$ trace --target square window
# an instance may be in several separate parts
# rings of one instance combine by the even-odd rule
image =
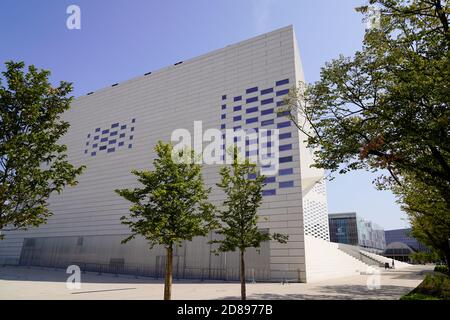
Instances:
[[[127,126],[126,125],[122,125],[121,127],[121,131],[122,130],[126,129]]]
[[[222,105],[221,109],[222,107],[222,110],[224,110],[226,109],[226,105]]]
[[[132,144],[129,144],[128,147],[130,150],[132,148]]]
[[[132,119],[132,123],[135,123],[136,119],[134,119],[136,118]]]
[[[133,132],[134,131],[134,127],[131,127],[130,131]]]
[[[110,136],[115,136],[119,133],[116,131],[112,132],[111,131]]]
[[[91,147],[96,148],[98,147],[98,144],[92,144],[94,145]]]
[[[226,100],[227,98],[227,96],[226,95],[222,95],[222,100]]]
[[[221,117],[222,121],[224,119],[226,119],[226,114],[222,114]]]
[[[134,138],[134,136],[132,134],[130,137],[130,140],[133,140]]]
[[[114,128],[119,127],[119,123],[115,123],[111,125],[111,128]]]
[[[104,137],[106,138],[102,138],[100,141],[100,142],[104,142],[108,141],[108,137]]]
[[[102,134],[106,134],[109,133],[109,129],[105,129],[107,130],[103,130],[102,133]]]
[[[89,146],[89,142],[86,142],[86,146]]]
[[[96,152],[91,152],[91,156],[96,156]]]
[[[221,129],[225,129],[226,127],[226,125],[225,124],[221,124]]]
[[[115,144],[116,142],[115,138],[114,140],[111,140],[107,143],[110,144]]]
[[[96,128],[95,132],[100,132],[101,128]]]
[[[119,142],[118,146],[120,147],[124,145],[124,142],[122,141],[120,142]]]
[[[94,136],[94,140],[98,140],[99,138],[99,136]]]
[[[83,153],[87,154],[88,152],[88,150],[84,150],[86,151]]]
[[[102,150],[106,150],[107,147],[105,146],[100,146],[99,150],[102,151]]]
[[[115,148],[111,148],[107,150],[107,153],[110,153],[115,151]]]
[[[90,138],[91,136],[91,134],[89,134],[88,133],[87,138]]]
[[[124,138],[126,134],[125,133],[121,133],[119,136],[119,138]]]

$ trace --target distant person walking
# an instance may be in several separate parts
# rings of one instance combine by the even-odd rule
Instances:
[[[394,259],[392,259],[392,269],[395,269],[395,266]]]

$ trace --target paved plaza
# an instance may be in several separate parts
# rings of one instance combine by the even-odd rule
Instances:
[[[32,267],[0,267],[0,299],[115,299],[119,300],[132,299],[161,299],[163,294],[163,280],[157,280],[141,277],[137,278],[123,275],[118,276],[92,273],[82,273],[81,278],[81,288],[73,290],[66,289],[66,280],[69,275],[62,270]],[[433,271],[433,266],[413,266],[407,269],[397,270],[381,270],[380,283],[380,289],[369,290],[367,284],[373,276],[367,275],[358,275],[319,282],[310,284],[292,283],[285,284],[279,283],[248,283],[247,288],[248,299],[297,299],[301,300],[318,299],[343,299],[347,300],[372,299],[398,299],[421,283],[426,273]],[[173,299],[203,300],[214,299],[226,300],[231,299],[239,299],[240,289],[240,283],[187,281],[175,281],[173,287]]]

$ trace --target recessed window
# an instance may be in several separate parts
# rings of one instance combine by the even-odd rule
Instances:
[[[99,138],[99,136],[94,136],[94,140],[98,140]]]
[[[112,128],[114,128],[119,127],[119,123],[114,123],[116,124],[112,124],[111,127]]]
[[[279,175],[281,176],[292,175],[293,173],[293,168],[289,168],[285,169],[280,169],[279,171]]]
[[[280,86],[282,85],[289,84],[289,79],[284,79],[276,82],[276,86]]]
[[[276,181],[276,177],[267,177],[264,182],[267,183],[275,183]]]
[[[91,152],[91,156],[96,156],[96,152]]]
[[[221,117],[222,121],[224,119],[226,119],[226,114],[222,114]]]
[[[258,90],[258,87],[252,87],[254,88],[250,88],[246,90],[246,93],[249,94],[255,92],[259,91]]]
[[[131,127],[130,131],[133,132],[134,131],[134,127]]]
[[[134,136],[132,134],[129,139],[129,140],[133,140],[134,138]]]
[[[226,95],[222,95],[222,100],[226,100],[227,98],[227,96]]]
[[[269,120],[262,121],[261,124],[263,126],[273,125],[274,124],[274,120],[273,119],[269,119]]]
[[[283,90],[277,91],[276,96],[280,96],[285,95],[289,93],[289,89],[287,89]]]
[[[135,123],[136,119],[132,119],[132,123]]]
[[[107,147],[105,146],[100,146],[99,150],[102,151],[102,150],[106,150]]]
[[[233,109],[234,113],[235,112],[242,110],[242,106],[235,106]]]
[[[246,104],[256,102],[258,101],[258,97],[254,97],[246,99],[246,103],[248,103]]]
[[[107,143],[110,144],[115,144],[116,142],[115,138],[114,140],[111,140]]]
[[[119,136],[119,138],[124,138],[126,134],[125,133],[121,133]]]
[[[91,136],[91,134],[89,134],[88,133],[87,138],[90,138]]]
[[[242,96],[236,96],[238,97],[234,97],[234,102],[241,101],[242,100]]]
[[[289,157],[280,157],[279,159],[279,163],[286,163],[291,162],[293,161],[293,157],[291,156],[287,156]]]
[[[274,189],[270,189],[272,190],[263,190],[262,193],[263,196],[272,196],[276,195],[276,190]]]
[[[132,144],[129,144],[128,147],[130,150],[132,148]]]
[[[238,130],[242,129],[242,126],[237,126],[233,128],[234,131],[238,131]]]
[[[103,134],[108,134],[109,133],[109,129],[105,129],[107,130],[103,130],[102,133]]]
[[[116,131],[112,132],[111,131],[110,136],[115,136],[119,133]]]
[[[271,93],[274,91],[273,88],[267,88],[269,89],[265,89],[261,91],[261,95],[263,95]]]
[[[96,148],[98,147],[98,144],[92,144],[94,145],[91,147]]]
[[[286,144],[288,145],[283,145],[279,146],[279,151],[282,152],[280,151],[285,151],[292,150],[292,144]]]
[[[120,142],[119,142],[118,146],[120,147],[124,145],[124,142],[122,141]]]
[[[278,101],[277,104],[278,107],[283,106],[287,104],[285,101]]]
[[[115,148],[111,148],[107,150],[107,153],[110,153],[115,151]]]
[[[235,116],[234,118],[233,116],[233,121],[241,121],[242,120],[242,116]]]
[[[290,132],[286,133],[284,133],[279,135],[279,139],[281,140],[286,139],[288,139],[292,137],[292,133]]]
[[[262,106],[263,105],[266,105],[274,102],[273,98],[269,98],[271,99],[266,99],[261,101]]]
[[[86,142],[86,146],[89,146],[89,142]]]
[[[247,114],[251,113],[258,112],[259,108],[257,107],[251,107],[253,108],[248,108],[246,111]]]
[[[287,122],[278,123],[277,126],[278,129],[283,128],[289,127],[291,126],[291,122],[289,121],[285,121]]]
[[[222,110],[225,110],[227,106],[225,105],[223,105],[221,106]]]
[[[122,130],[126,129],[127,126],[126,125],[122,125],[121,127],[121,131]]]
[[[258,117],[254,117],[256,118],[250,118],[246,120],[246,124],[249,124],[258,122]]]
[[[100,132],[101,128],[96,128],[95,132]]]
[[[89,153],[88,152],[88,150],[85,150],[85,154]]]
[[[280,112],[277,112],[277,117],[286,117],[290,115],[290,111],[284,111]]]
[[[287,181],[283,182],[280,182],[279,184],[279,188],[290,188],[294,187],[294,182],[292,181]]]
[[[274,109],[272,108],[270,109],[262,110],[261,113],[262,116],[272,114],[274,113]]]
[[[221,124],[221,129],[225,129],[226,127],[226,125],[225,124]]]
[[[102,138],[100,141],[100,142],[104,142],[108,141],[108,137],[104,137],[106,138]]]

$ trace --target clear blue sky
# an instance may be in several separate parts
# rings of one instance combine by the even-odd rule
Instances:
[[[354,7],[363,4],[364,0],[157,0],[41,0],[37,1],[1,0],[0,5],[0,63],[10,59],[21,60],[52,71],[52,81],[66,80],[74,83],[74,95],[78,96],[163,67],[290,24],[294,25],[301,53],[307,82],[318,81],[321,66],[339,54],[350,55],[360,48],[364,30],[364,24],[360,15],[354,11]],[[405,227],[404,215],[389,192],[376,191],[371,182],[374,176],[364,172],[357,172],[344,176],[339,176],[328,184],[329,212],[343,212],[354,211],[388,229]],[[66,7],[72,3],[81,7],[81,30],[67,30],[66,25]]]

